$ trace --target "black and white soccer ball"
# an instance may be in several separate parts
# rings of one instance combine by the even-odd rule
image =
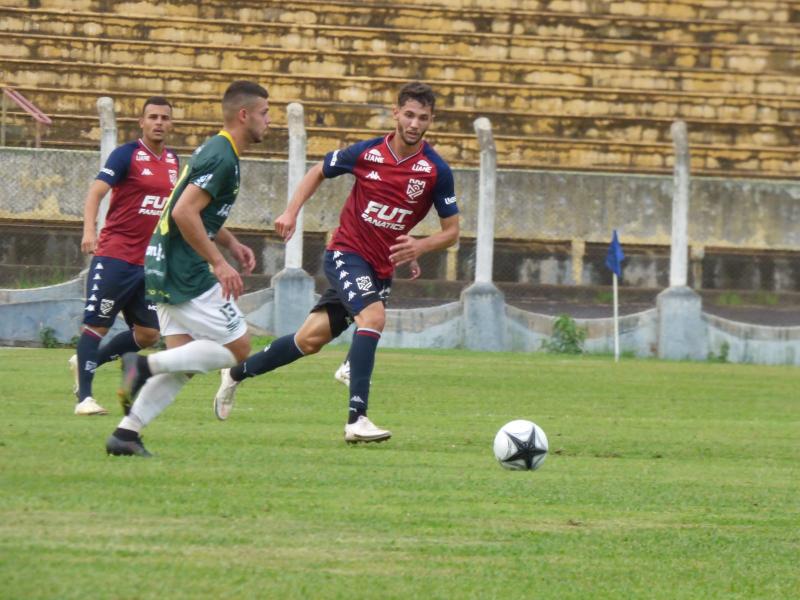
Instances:
[[[513,470],[537,470],[545,460],[548,450],[548,441],[545,433],[538,425],[531,421],[522,419],[518,419],[505,424],[496,434],[493,447],[495,456],[500,464],[505,468]]]

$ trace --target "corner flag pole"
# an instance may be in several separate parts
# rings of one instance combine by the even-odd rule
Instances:
[[[615,272],[613,274],[613,315],[614,337],[614,352],[615,362],[619,362],[619,327],[618,304],[618,278]]]
[[[625,256],[618,238],[616,229],[614,230],[606,258],[606,266],[612,271],[613,277],[613,317],[614,339],[614,352],[615,362],[619,362],[619,326],[618,303],[618,279],[622,275],[621,264]]]

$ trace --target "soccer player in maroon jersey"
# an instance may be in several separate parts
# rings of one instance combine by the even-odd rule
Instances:
[[[94,254],[87,277],[83,327],[75,355],[69,361],[75,379],[76,415],[100,415],[108,412],[92,398],[92,384],[96,367],[124,354],[154,345],[159,339],[158,317],[154,306],[145,301],[143,267],[145,250],[163,208],[177,180],[179,167],[177,154],[165,147],[165,138],[172,126],[172,106],[164,97],[151,97],[145,101],[139,122],[142,132],[141,138],[118,147],[111,153],[87,193],[84,211],[84,230],[80,249],[87,254]],[[111,327],[121,310],[130,329],[115,336],[101,347],[100,343]],[[96,223],[100,202],[110,189],[111,197],[105,223],[98,238],[96,234]]]
[[[295,230],[297,213],[325,179],[348,173],[355,175],[355,183],[341,211],[339,225],[326,249],[324,267],[330,286],[297,332],[277,339],[265,350],[254,354],[237,366],[222,372],[222,382],[215,398],[215,411],[220,418],[226,418],[233,404],[236,386],[246,378],[270,371],[316,352],[344,331],[354,320],[357,326],[350,351],[349,411],[344,437],[348,443],[383,441],[391,437],[391,432],[376,426],[367,417],[368,397],[376,350],[385,324],[385,302],[390,292],[392,274],[397,266],[409,263],[425,253],[445,248],[457,242],[459,231],[459,219],[452,174],[448,165],[423,138],[433,119],[435,96],[429,85],[413,81],[401,88],[393,114],[396,125],[395,132],[332,152],[307,172],[286,209],[275,221],[276,232],[288,242]],[[423,219],[434,206],[440,219],[441,230],[427,237],[415,238],[410,235],[412,228]]]

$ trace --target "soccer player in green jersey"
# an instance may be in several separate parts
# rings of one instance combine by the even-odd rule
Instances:
[[[222,99],[224,125],[222,130],[195,150],[188,165],[184,168],[151,238],[145,257],[145,287],[147,298],[156,303],[161,331],[168,350],[145,356],[130,353],[123,355],[123,378],[119,393],[126,415],[106,443],[107,453],[114,455],[151,456],[141,442],[140,431],[169,406],[193,373],[202,373],[233,366],[246,358],[251,348],[246,322],[235,301],[244,289],[240,273],[225,259],[218,246],[225,247],[247,275],[255,266],[255,257],[251,249],[239,242],[223,225],[238,195],[240,181],[239,154],[264,139],[270,122],[267,90],[254,82],[236,81],[229,86]]]

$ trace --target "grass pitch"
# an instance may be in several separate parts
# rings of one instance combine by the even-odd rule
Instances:
[[[0,437],[0,598],[396,598],[401,599],[576,598],[796,598],[800,585],[800,372],[797,368],[627,360],[615,365],[610,358],[380,349],[373,381],[370,417],[395,433],[389,443],[352,447],[342,441],[347,391],[331,377],[344,352],[332,349],[246,383],[228,422],[215,421],[210,403],[219,378],[199,375],[183,390],[176,403],[145,431],[145,442],[155,459],[107,457],[102,447],[120,417],[114,395],[119,371],[115,364],[98,369],[96,397],[113,412],[111,417],[73,417],[67,350],[3,349]],[[534,420],[548,433],[551,451],[542,468],[533,473],[503,471],[496,463],[490,447],[497,428],[516,417]]]

